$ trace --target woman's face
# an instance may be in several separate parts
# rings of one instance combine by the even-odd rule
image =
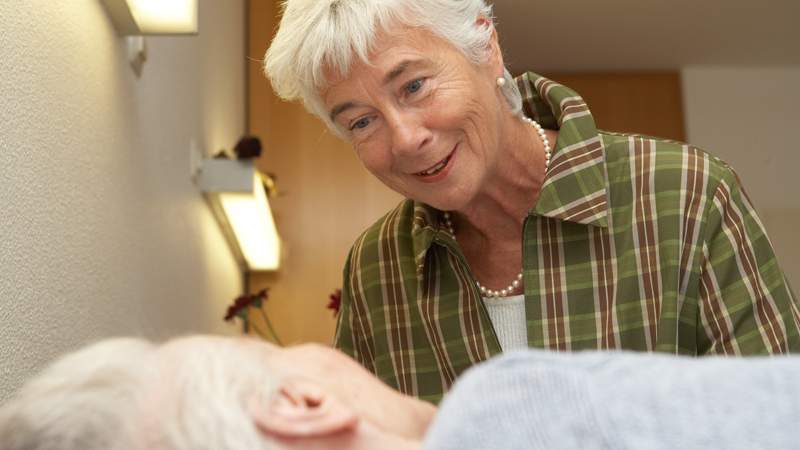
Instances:
[[[368,65],[357,59],[346,78],[331,78],[331,84],[321,95],[334,122],[344,129],[364,166],[391,189],[405,196],[444,210],[458,210],[468,205],[484,185],[496,164],[501,138],[498,125],[510,113],[495,81],[503,69],[495,41],[492,45],[493,52],[487,63],[476,65],[446,41],[425,30],[417,28],[397,28],[376,37]]]

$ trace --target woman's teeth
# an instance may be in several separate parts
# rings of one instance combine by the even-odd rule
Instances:
[[[420,172],[416,175],[427,176],[434,175],[440,171],[446,166],[449,161],[449,156],[443,160],[436,165],[426,171]]]

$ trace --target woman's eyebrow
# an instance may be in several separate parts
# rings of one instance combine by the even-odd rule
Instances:
[[[396,65],[384,76],[383,83],[385,85],[390,83],[404,73],[409,67],[416,66],[424,66],[427,62],[422,59],[407,59],[400,62]],[[341,113],[355,106],[355,103],[349,101],[337,105],[331,110],[330,117],[331,122],[335,122],[335,118]]]
[[[383,80],[384,85],[391,83],[395,79],[401,75],[407,69],[412,66],[421,66],[425,65],[425,60],[421,59],[407,59],[402,61],[396,65],[386,74]]]
[[[354,102],[345,102],[335,106],[331,111],[330,116],[330,122],[334,122],[337,115],[355,106]]]

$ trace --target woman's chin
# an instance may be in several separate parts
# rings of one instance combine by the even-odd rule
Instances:
[[[428,195],[424,195],[419,197],[414,199],[439,210],[444,211],[458,211],[464,209],[468,203],[468,199],[463,192],[456,191],[449,195],[438,195],[434,196]]]

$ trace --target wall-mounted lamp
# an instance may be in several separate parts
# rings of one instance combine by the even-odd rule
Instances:
[[[198,0],[102,0],[119,35],[127,37],[128,60],[136,75],[140,76],[147,57],[146,48],[143,35],[190,35],[198,33]]]
[[[252,160],[207,159],[203,161],[197,180],[199,187],[203,191],[241,266],[251,271],[266,271],[277,270],[280,265],[281,245],[269,204],[262,177],[256,170]]]
[[[197,0],[102,0],[106,7],[119,34],[124,36],[135,35],[196,34],[198,30],[198,7]]]

